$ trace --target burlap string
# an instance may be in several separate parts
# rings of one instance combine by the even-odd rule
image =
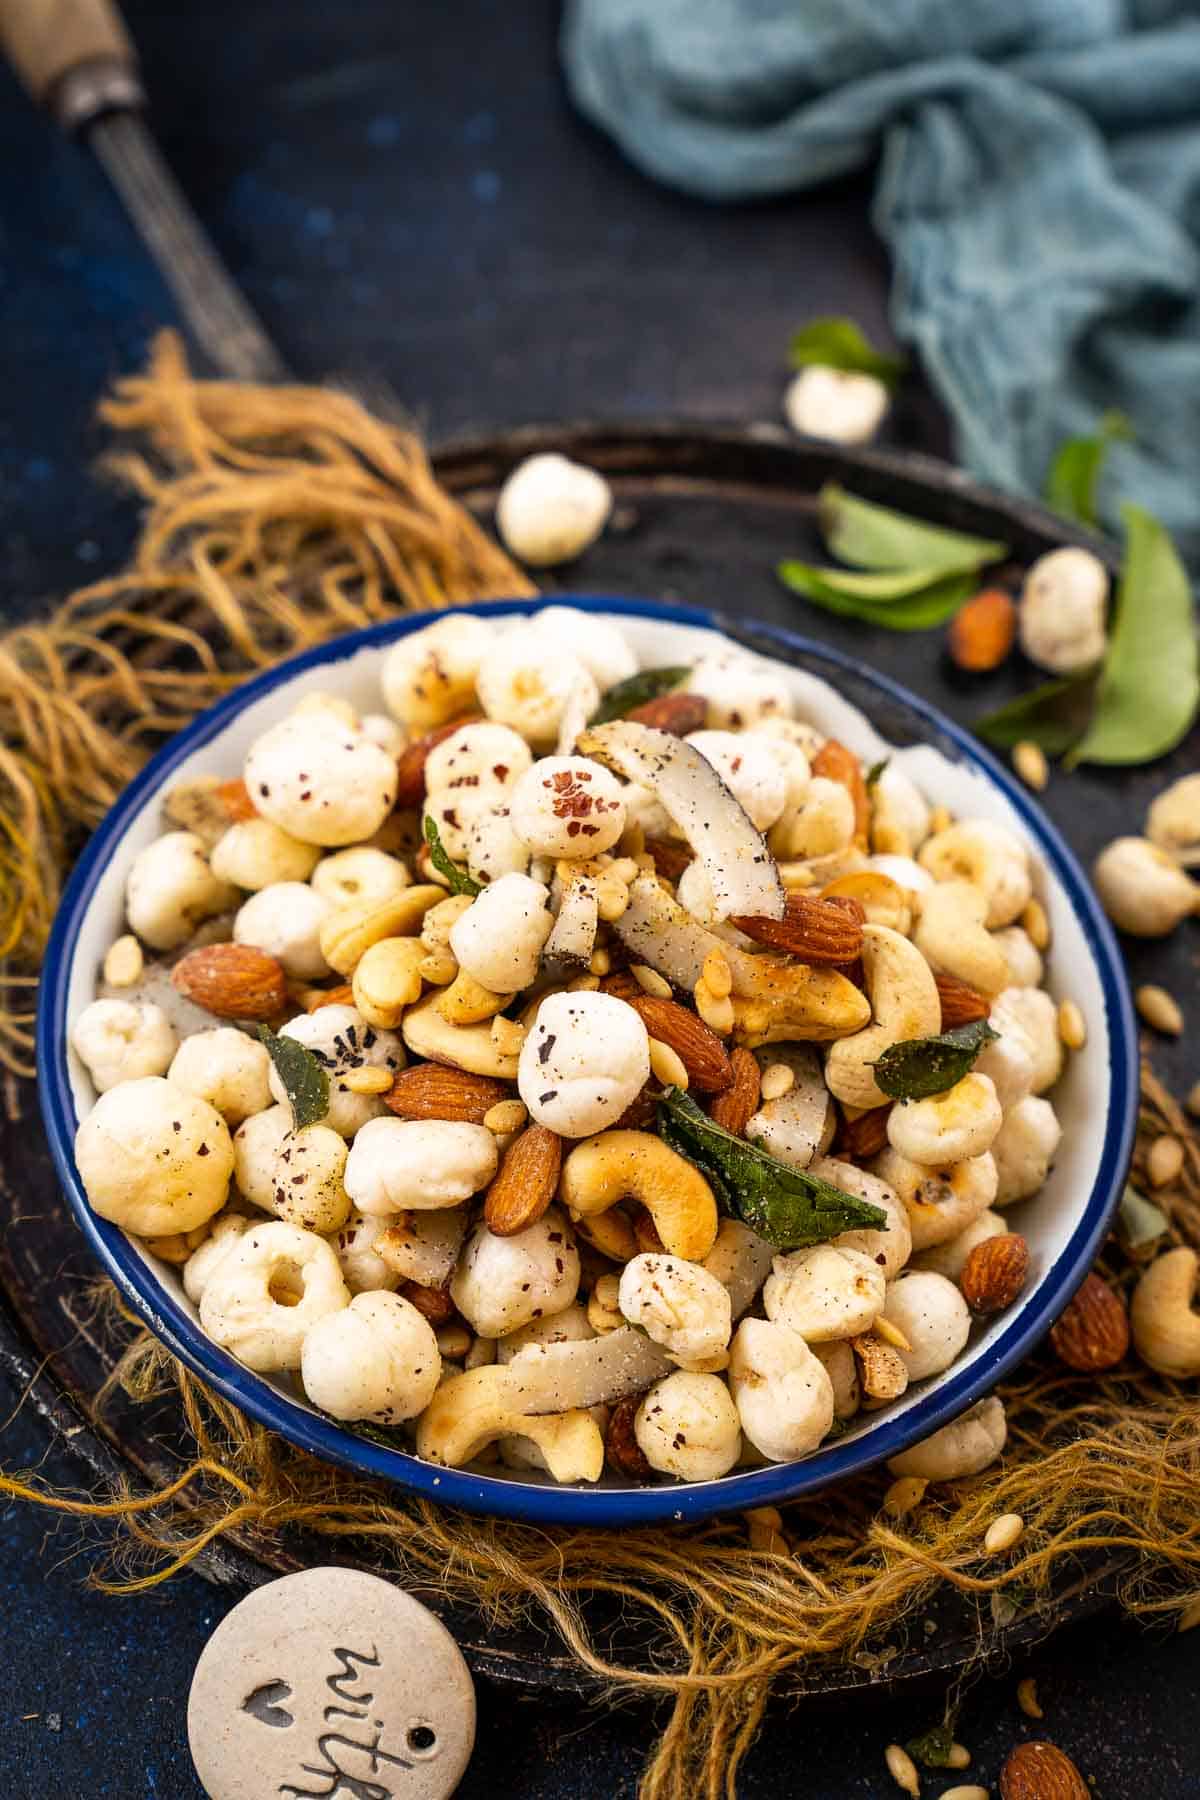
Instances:
[[[992,1627],[992,1596],[1022,1607],[1046,1594],[1081,1555],[1131,1553],[1121,1597],[1134,1612],[1192,1620],[1200,1591],[1200,1399],[1136,1366],[1100,1380],[1077,1376],[1040,1357],[1004,1388],[1011,1433],[1003,1463],[976,1480],[930,1492],[914,1515],[893,1521],[879,1510],[886,1477],[873,1474],[839,1491],[836,1506],[816,1498],[785,1509],[786,1548],[751,1550],[742,1521],[634,1532],[532,1529],[437,1509],[314,1461],[245,1420],[139,1333],[114,1378],[137,1398],[174,1385],[196,1459],[157,1494],[120,1490],[101,1502],[48,1493],[30,1478],[0,1478],[0,1492],[70,1514],[120,1522],[122,1529],[104,1586],[128,1594],[167,1580],[222,1535],[253,1546],[301,1528],[349,1554],[366,1543],[402,1580],[428,1584],[500,1623],[536,1615],[609,1692],[659,1697],[670,1704],[665,1729],[647,1758],[643,1800],[713,1800],[736,1793],[737,1772],[771,1694],[822,1659],[864,1658],[884,1668],[911,1615],[948,1587],[979,1605],[981,1641]],[[133,566],[74,595],[52,619],[0,639],[0,1057],[16,1072],[30,1071],[30,993],[67,858],[155,745],[248,673],[300,648],[404,608],[531,591],[526,580],[436,483],[417,441],[344,395],[311,388],[260,389],[191,380],[176,339],[157,343],[147,374],[120,383],[101,416],[134,444],[109,461],[147,505]],[[1169,1128],[1186,1141],[1185,1172],[1165,1198],[1176,1240],[1200,1245],[1200,1147],[1177,1106],[1145,1072],[1143,1138]],[[650,1646],[634,1668],[605,1656],[588,1635],[588,1603],[607,1595],[644,1626]],[[1009,1560],[981,1557],[986,1525],[1003,1512],[1020,1512],[1028,1529]],[[1109,1274],[1127,1287],[1137,1271],[1111,1247]]]

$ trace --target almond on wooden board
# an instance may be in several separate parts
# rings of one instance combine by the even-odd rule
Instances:
[[[389,1110],[402,1119],[415,1120],[435,1119],[480,1124],[491,1107],[510,1097],[510,1089],[502,1081],[441,1064],[423,1063],[400,1071],[384,1100]]]
[[[976,1244],[968,1254],[959,1279],[960,1290],[972,1311],[987,1314],[1004,1311],[1017,1299],[1028,1277],[1030,1262],[1029,1244],[1019,1233],[1004,1233]]]
[[[1002,1768],[999,1781],[1001,1800],[1091,1800],[1091,1791],[1074,1763],[1058,1747],[1046,1742],[1032,1741],[1017,1745]]]
[[[935,972],[934,978],[941,1004],[941,1029],[945,1031],[988,1017],[991,1009],[990,1001],[977,990],[955,976]]]
[[[1089,1274],[1051,1331],[1050,1344],[1060,1360],[1073,1370],[1090,1373],[1104,1371],[1117,1365],[1128,1351],[1131,1327],[1123,1298],[1095,1272]]]
[[[287,975],[278,959],[264,951],[248,945],[222,943],[200,947],[183,956],[172,969],[171,984],[189,999],[218,1018],[265,1021],[277,1016],[288,1004]]]
[[[985,672],[993,670],[1006,660],[1012,648],[1016,630],[1016,607],[1010,595],[1000,587],[982,590],[968,600],[951,621],[947,640],[950,657],[958,668],[972,672]]]
[[[824,743],[811,762],[812,775],[834,781],[847,788],[854,806],[855,824],[854,839],[859,848],[866,849],[868,845],[871,807],[865,777],[860,760],[850,749],[839,741],[831,738]]]
[[[484,1221],[495,1236],[513,1236],[536,1222],[547,1210],[557,1190],[562,1161],[562,1138],[541,1124],[530,1124],[517,1136],[504,1153],[497,1173],[488,1188],[484,1203]]]
[[[696,1015],[675,1001],[647,994],[639,988],[636,992],[619,996],[641,1016],[650,1036],[668,1045],[679,1056],[687,1071],[690,1087],[704,1093],[720,1093],[732,1085],[733,1077],[729,1055],[717,1034]]]
[[[634,709],[626,716],[631,721],[678,736],[684,736],[703,727],[708,714],[708,703],[704,696],[685,692],[659,696]]]
[[[858,901],[846,896],[817,898],[798,891],[788,894],[784,916],[778,920],[754,916],[737,915],[730,921],[746,935],[770,948],[794,955],[806,963],[844,965],[855,962],[862,949],[865,914]]]
[[[397,760],[397,786],[395,807],[402,810],[420,805],[426,793],[425,767],[429,755],[439,744],[463,726],[478,721],[480,714],[465,716],[428,732],[405,747]]]
[[[761,1071],[757,1060],[749,1050],[739,1047],[730,1053],[732,1081],[728,1088],[713,1099],[709,1111],[713,1121],[734,1136],[741,1137],[750,1119],[758,1109],[761,1089]]]

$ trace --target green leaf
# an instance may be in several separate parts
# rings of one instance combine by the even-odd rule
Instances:
[[[1128,1252],[1144,1251],[1158,1241],[1169,1229],[1169,1219],[1159,1206],[1145,1197],[1132,1186],[1127,1184],[1122,1195],[1118,1216],[1119,1235],[1123,1246]]]
[[[660,1097],[657,1110],[658,1131],[668,1145],[699,1167],[726,1208],[767,1241],[784,1250],[829,1240],[850,1229],[887,1229],[887,1215],[882,1209],[863,1201],[810,1174],[780,1162],[756,1146],[730,1134],[710,1119],[686,1093],[672,1086]]]
[[[816,365],[847,371],[869,374],[884,383],[889,389],[894,387],[908,369],[908,359],[902,355],[881,352],[875,349],[857,324],[847,317],[827,316],[811,320],[794,334],[789,344],[789,361],[795,369]]]
[[[1048,505],[1063,516],[1093,527],[1097,524],[1097,488],[1111,442],[1132,438],[1131,422],[1119,411],[1110,411],[1103,416],[1097,434],[1067,440],[1058,451],[1048,473],[1045,486],[1045,498]]]
[[[643,670],[617,683],[606,692],[599,706],[588,722],[591,727],[624,717],[635,709],[676,689],[692,673],[689,666],[676,666]]]
[[[452,861],[442,844],[436,823],[432,816],[427,814],[424,818],[423,830],[433,866],[448,882],[451,893],[478,896],[482,891],[482,886]]]
[[[927,1098],[947,1091],[969,1072],[986,1043],[999,1037],[986,1020],[977,1020],[935,1036],[902,1041],[890,1047],[873,1065],[877,1086],[891,1098],[903,1101]]]
[[[1009,545],[936,526],[857,497],[835,483],[826,483],[818,497],[819,517],[829,550],[843,562],[871,570],[930,568],[946,573],[975,570],[1008,557]]]
[[[1085,675],[1052,680],[990,712],[977,721],[974,728],[977,735],[993,747],[1007,749],[1022,741],[1033,741],[1049,755],[1061,755],[1085,733],[1093,705],[1097,675],[1093,671]]]
[[[954,1742],[952,1726],[944,1722],[909,1740],[906,1746],[909,1755],[917,1762],[928,1768],[940,1769],[949,1767]]]
[[[1086,763],[1123,766],[1150,762],[1173,748],[1188,731],[1200,702],[1200,671],[1192,596],[1187,574],[1168,533],[1158,520],[1142,508],[1128,503],[1122,509],[1125,531],[1125,557],[1108,651],[1102,668],[1091,725],[1068,757],[1068,767]]]
[[[886,756],[870,766],[865,775],[865,784],[869,791],[876,785],[890,763],[892,757]]]
[[[274,1033],[264,1024],[258,1024],[258,1033],[284,1086],[293,1115],[293,1129],[300,1130],[323,1119],[329,1111],[329,1077],[311,1050],[292,1038]]]
[[[797,562],[783,562],[777,566],[777,573],[786,586],[825,610],[890,630],[909,631],[927,629],[941,624],[955,613],[974,590],[977,581],[972,573],[936,574],[924,587],[903,597],[889,600],[862,598],[843,591],[841,584],[831,585],[826,577],[841,575],[839,571],[814,568]],[[927,579],[931,572],[925,569],[922,573]]]

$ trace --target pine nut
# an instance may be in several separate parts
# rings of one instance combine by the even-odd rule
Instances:
[[[350,1091],[362,1095],[378,1095],[388,1091],[392,1086],[395,1078],[394,1073],[383,1068],[365,1066],[357,1068],[352,1068],[340,1077],[341,1085]]]
[[[518,1099],[509,1099],[495,1104],[485,1113],[482,1122],[487,1129],[496,1135],[503,1135],[520,1130],[528,1121],[528,1113],[524,1104]]]
[[[607,923],[614,923],[622,917],[629,904],[629,885],[615,874],[615,866],[601,871],[595,878],[598,911],[600,919]]]
[[[633,964],[629,970],[644,992],[652,997],[669,1000],[673,997],[670,983],[655,970],[643,964]]]
[[[617,859],[607,866],[606,872],[627,886],[635,879],[639,871],[639,865],[637,859],[633,856],[626,856]],[[651,867],[653,863],[651,858]]]
[[[1154,1029],[1168,1036],[1181,1036],[1184,1025],[1183,1014],[1174,997],[1163,987],[1152,984],[1145,984],[1136,989],[1135,1000],[1137,1009],[1143,1020]]]
[[[714,948],[706,954],[702,967],[702,979],[715,997],[719,999],[728,997],[732,990],[732,972],[725,956],[719,949]]]
[[[1023,912],[1020,922],[1037,951],[1045,951],[1049,945],[1051,933],[1047,914],[1041,902],[1032,898]]]
[[[929,1484],[925,1478],[907,1476],[898,1478],[890,1484],[883,1498],[883,1510],[891,1517],[900,1518],[915,1510],[922,1500]]]
[[[989,1790],[981,1786],[971,1784],[956,1786],[949,1790],[945,1790],[939,1800],[990,1800]]]
[[[1025,784],[1035,791],[1041,791],[1046,787],[1049,777],[1049,768],[1046,757],[1040,746],[1030,740],[1021,740],[1012,749],[1012,762],[1015,772]]]
[[[871,1329],[879,1339],[897,1349],[906,1352],[911,1352],[913,1347],[903,1332],[893,1323],[882,1315],[878,1315]]]
[[[1016,1690],[1018,1705],[1023,1714],[1030,1718],[1040,1720],[1045,1716],[1038,1700],[1036,1678],[1026,1677],[1019,1682]]]
[[[620,1277],[610,1272],[602,1275],[597,1279],[593,1292],[598,1302],[610,1310],[617,1309],[619,1298]]]
[[[650,1036],[649,1043],[650,1064],[652,1073],[664,1087],[673,1086],[686,1091],[689,1079],[686,1067],[679,1055],[672,1047],[661,1040]]]
[[[733,1030],[734,1012],[732,1001],[729,997],[716,997],[703,978],[696,985],[693,995],[697,1011],[702,1020],[719,1036],[726,1036]]]
[[[106,982],[113,987],[123,988],[135,985],[141,978],[144,968],[144,955],[139,941],[130,933],[115,940],[104,959],[103,975]]]
[[[1081,1010],[1076,1003],[1070,1000],[1064,1000],[1060,1005],[1058,1011],[1058,1027],[1060,1039],[1066,1048],[1073,1051],[1081,1050],[1087,1042],[1087,1027]]]
[[[1025,1525],[1021,1515],[1009,1513],[1001,1516],[994,1520],[987,1530],[984,1542],[985,1553],[991,1555],[1004,1553],[1013,1548],[1024,1533]]]
[[[781,1063],[769,1064],[762,1074],[760,1090],[760,1096],[763,1102],[781,1098],[791,1090],[795,1082],[795,1070],[788,1065]]]
[[[888,1770],[896,1784],[907,1794],[916,1797],[920,1795],[920,1784],[918,1772],[912,1759],[902,1747],[896,1744],[890,1744],[885,1753],[885,1759]]]
[[[1177,1180],[1184,1166],[1184,1147],[1178,1138],[1168,1134],[1163,1134],[1154,1139],[1147,1154],[1147,1171],[1151,1185],[1156,1188],[1165,1187]]]
[[[599,977],[594,974],[588,973],[577,976],[566,984],[566,992],[580,992],[597,991],[599,987]]]
[[[609,973],[612,967],[610,951],[602,947],[594,950],[589,963],[589,969],[592,974],[601,977]]]
[[[947,1753],[945,1766],[954,1770],[961,1770],[969,1767],[972,1759],[969,1750],[964,1746],[953,1741]]]

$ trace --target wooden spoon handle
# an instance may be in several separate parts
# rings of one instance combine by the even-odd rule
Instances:
[[[32,97],[41,102],[53,102],[54,92],[68,76],[85,65],[121,65],[132,74],[137,64],[136,51],[116,8],[109,0],[0,0],[0,43]]]

